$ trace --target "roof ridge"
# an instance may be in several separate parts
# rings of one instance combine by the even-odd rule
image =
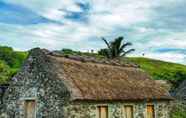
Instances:
[[[97,64],[102,64],[114,66],[127,67],[136,68],[140,68],[140,66],[136,64],[126,60],[125,62],[119,59],[105,59],[107,58],[98,59],[92,56],[82,55],[69,55],[71,54],[66,55],[58,52],[59,51],[52,51],[45,49],[37,48],[33,48],[35,49],[31,49],[29,52],[29,55],[40,54],[48,55],[56,57],[62,57],[64,58],[73,60],[81,62],[91,62]],[[39,52],[41,53],[38,53]]]
[[[124,63],[122,63],[122,61],[118,59],[112,59],[114,60],[103,58],[105,59],[99,59],[101,60],[94,58],[96,57],[81,55],[65,55],[55,52],[50,52],[46,54],[49,55],[57,57],[61,57],[77,61],[84,62],[90,62],[100,64],[104,64],[113,66],[128,67],[139,68],[139,65],[135,64],[131,62],[129,63],[130,62]]]

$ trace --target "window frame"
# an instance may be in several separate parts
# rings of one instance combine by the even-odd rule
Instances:
[[[147,103],[149,104],[146,104],[146,118],[147,118],[148,110],[148,106],[153,106],[153,118],[157,118],[156,117],[155,105],[151,103]]]
[[[126,118],[126,114],[125,109],[127,106],[131,106],[132,108],[132,118],[134,118],[135,109],[135,105],[133,104],[125,104],[123,107],[122,113],[123,115],[122,114],[123,118]]]
[[[34,118],[36,118],[37,114],[37,100],[33,98],[26,98],[28,99],[24,99],[24,107],[23,105],[24,110],[24,114],[25,118],[26,118],[26,111],[27,113],[26,108],[26,103],[29,101],[34,101],[35,103],[35,111]]]
[[[101,105],[97,105],[96,112],[97,110],[97,116],[96,114],[97,117],[95,118],[100,118],[100,108],[102,107],[106,107],[107,109],[107,118],[109,118],[109,109],[108,105],[104,104],[99,104]]]

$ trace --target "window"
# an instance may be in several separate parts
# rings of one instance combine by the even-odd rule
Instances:
[[[25,103],[25,118],[36,118],[36,101],[34,100],[26,100]]]
[[[131,105],[127,105],[125,106],[124,107],[124,112],[125,118],[133,118],[133,106]]]
[[[147,105],[147,118],[155,118],[154,107],[154,105]]]
[[[99,106],[98,109],[99,114],[99,118],[108,118],[108,107],[106,106]]]

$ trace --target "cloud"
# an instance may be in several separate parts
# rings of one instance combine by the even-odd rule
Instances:
[[[125,0],[56,0],[31,0],[27,1],[23,0],[3,0],[3,3],[6,8],[0,10],[4,14],[0,14],[0,44],[9,45],[17,49],[26,50],[38,46],[43,48],[47,48],[52,50],[64,48],[70,48],[84,51],[93,49],[97,50],[106,46],[101,42],[100,37],[105,37],[110,40],[118,36],[124,35],[126,40],[133,43],[133,47],[137,51],[131,55],[140,56],[144,53],[149,57],[153,57],[159,59],[182,63],[186,63],[185,55],[184,51],[186,46],[186,34],[185,23],[186,17],[184,4],[186,4],[185,0],[158,0],[154,1],[144,0],[137,1]],[[13,11],[11,6],[13,6],[17,9]],[[5,13],[9,13],[9,15],[5,15]],[[17,16],[13,14],[20,14]]]
[[[33,12],[37,13],[42,16],[49,19],[54,20],[62,20],[64,16],[65,12],[60,11],[60,9],[64,9],[68,11],[80,11],[80,6],[78,6],[74,0],[59,0],[55,1],[51,0],[44,0],[46,1],[41,0],[37,1],[39,0],[31,0],[27,1],[23,0],[13,0],[15,1],[9,0],[3,0],[4,2],[13,4],[17,4],[32,10]]]
[[[186,46],[186,32],[176,32],[178,33],[173,32],[169,32],[168,34],[163,36],[161,35],[153,38],[151,42],[150,41],[149,45],[153,45],[153,47],[160,48],[162,47],[167,48],[185,48]]]
[[[186,29],[186,24],[185,22],[186,18],[186,14],[185,10],[186,10],[185,6],[186,2],[185,0],[169,0],[171,1],[165,0],[166,1],[161,1],[152,8],[151,21],[155,21],[148,24],[152,27],[153,27],[157,29],[163,29],[175,31],[185,31]]]
[[[161,60],[165,60],[169,62],[171,62],[185,64],[186,59],[185,61],[186,57],[184,54],[171,52],[172,53],[167,53],[169,52],[165,53],[153,53],[146,55],[146,57]]]

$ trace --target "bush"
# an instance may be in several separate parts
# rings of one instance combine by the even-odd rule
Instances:
[[[14,68],[18,68],[20,67],[27,56],[27,53],[26,52],[22,52],[14,51],[11,47],[1,46],[0,47],[0,60],[2,60],[6,62],[10,67]]]
[[[0,47],[0,84],[3,84],[8,82],[17,72],[20,68],[26,58],[27,58],[28,52],[14,51],[11,47],[1,46]]]
[[[5,83],[9,80],[12,75],[11,71],[9,66],[8,65],[7,66],[5,62],[0,60],[0,82],[1,84]]]
[[[11,47],[1,46],[0,49],[0,60],[1,60],[5,61],[8,65],[12,66],[15,59],[13,57],[13,49]]]

